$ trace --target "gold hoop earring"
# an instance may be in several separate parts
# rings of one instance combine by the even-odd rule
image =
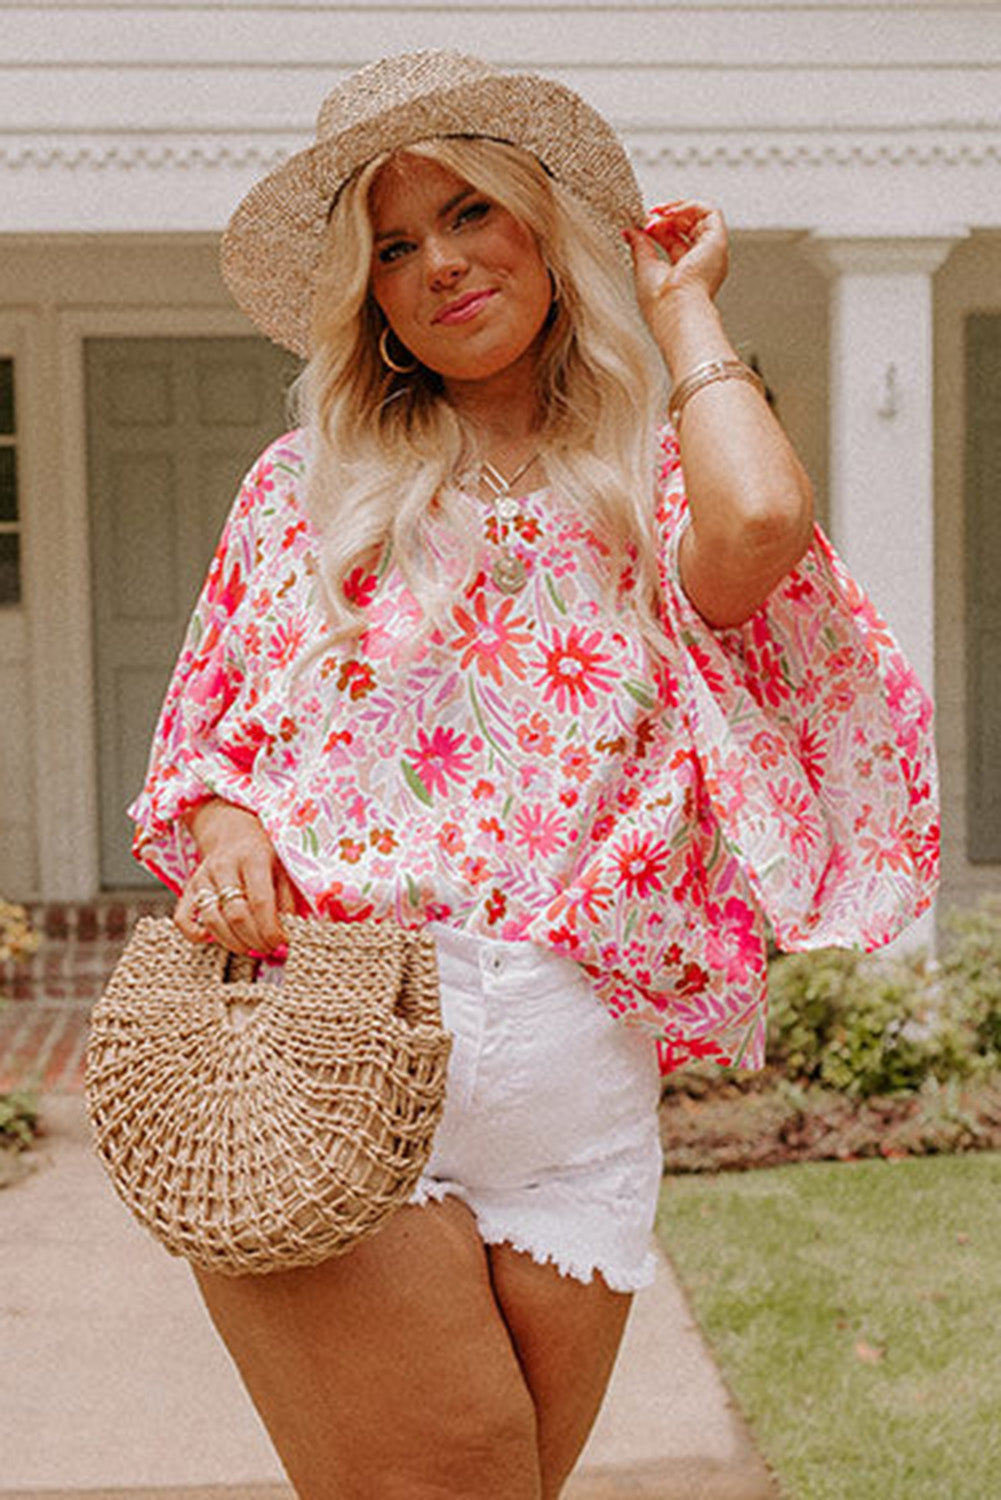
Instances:
[[[391,330],[388,323],[383,329],[378,342],[379,353],[384,364],[392,371],[400,375],[408,375],[415,372],[420,362],[414,358],[410,365],[401,365],[393,360],[388,351],[388,340]]]

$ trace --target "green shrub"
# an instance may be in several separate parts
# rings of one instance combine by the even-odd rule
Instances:
[[[0,962],[20,962],[35,952],[38,946],[38,935],[33,931],[27,913],[23,907],[0,898]]]
[[[955,911],[948,916],[945,924],[950,937],[940,964],[941,987],[949,1008],[971,1035],[974,1053],[985,1067],[1001,1068],[1001,895],[988,895],[974,909]]]
[[[32,1092],[22,1089],[0,1094],[0,1147],[22,1150],[30,1146],[36,1133],[38,1116],[37,1099]],[[37,949],[39,940],[23,907],[0,898],[0,964],[22,963]],[[6,1003],[0,994],[0,1009]],[[0,1171],[0,1186],[5,1178]]]
[[[848,951],[829,949],[777,958],[770,967],[769,1057],[788,1078],[801,1082],[814,1082],[863,1098],[918,1090],[929,1077],[942,1081],[971,1071],[965,1034],[938,992],[937,978],[920,957],[907,962],[878,959]]]
[[[0,1094],[0,1144],[25,1149],[31,1145],[35,1137],[38,1123],[38,1099],[32,1091],[21,1090]]]

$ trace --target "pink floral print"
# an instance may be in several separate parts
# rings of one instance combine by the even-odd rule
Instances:
[[[518,596],[502,596],[489,575],[493,554],[484,530],[482,566],[440,630],[422,636],[417,605],[397,571],[354,570],[345,592],[366,613],[367,629],[351,649],[324,648],[310,528],[300,506],[304,438],[295,432],[271,445],[242,486],[198,604],[160,717],[146,786],[134,805],[137,855],[173,889],[182,887],[198,856],[180,814],[210,795],[223,797],[258,813],[301,894],[303,907],[338,921],[391,915],[412,926],[433,919],[489,935],[532,941],[571,956],[585,968],[612,1014],[657,1034],[665,1071],[694,1058],[750,1067],[762,1063],[767,945],[876,947],[892,938],[932,900],[939,863],[931,704],[888,630],[818,528],[810,552],[743,627],[717,632],[706,625],[679,588],[676,552],[688,515],[676,440],[665,430],[656,481],[665,645],[654,657],[629,615],[628,582],[611,604],[602,583],[607,553],[569,501],[548,490],[525,498],[517,542],[528,583]]]

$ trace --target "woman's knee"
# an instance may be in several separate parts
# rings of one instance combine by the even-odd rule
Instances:
[[[427,1432],[423,1442],[416,1446],[411,1459],[387,1465],[384,1472],[358,1489],[355,1500],[369,1500],[377,1493],[381,1500],[497,1500],[542,1500],[535,1409],[527,1390],[502,1401],[494,1400],[490,1405],[470,1403],[450,1421],[448,1412],[443,1412],[441,1427]]]

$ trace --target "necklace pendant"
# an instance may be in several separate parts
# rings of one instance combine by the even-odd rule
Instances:
[[[523,563],[518,557],[509,553],[503,553],[495,562],[492,569],[492,576],[495,583],[500,590],[508,595],[518,593],[527,583],[527,574]]]

